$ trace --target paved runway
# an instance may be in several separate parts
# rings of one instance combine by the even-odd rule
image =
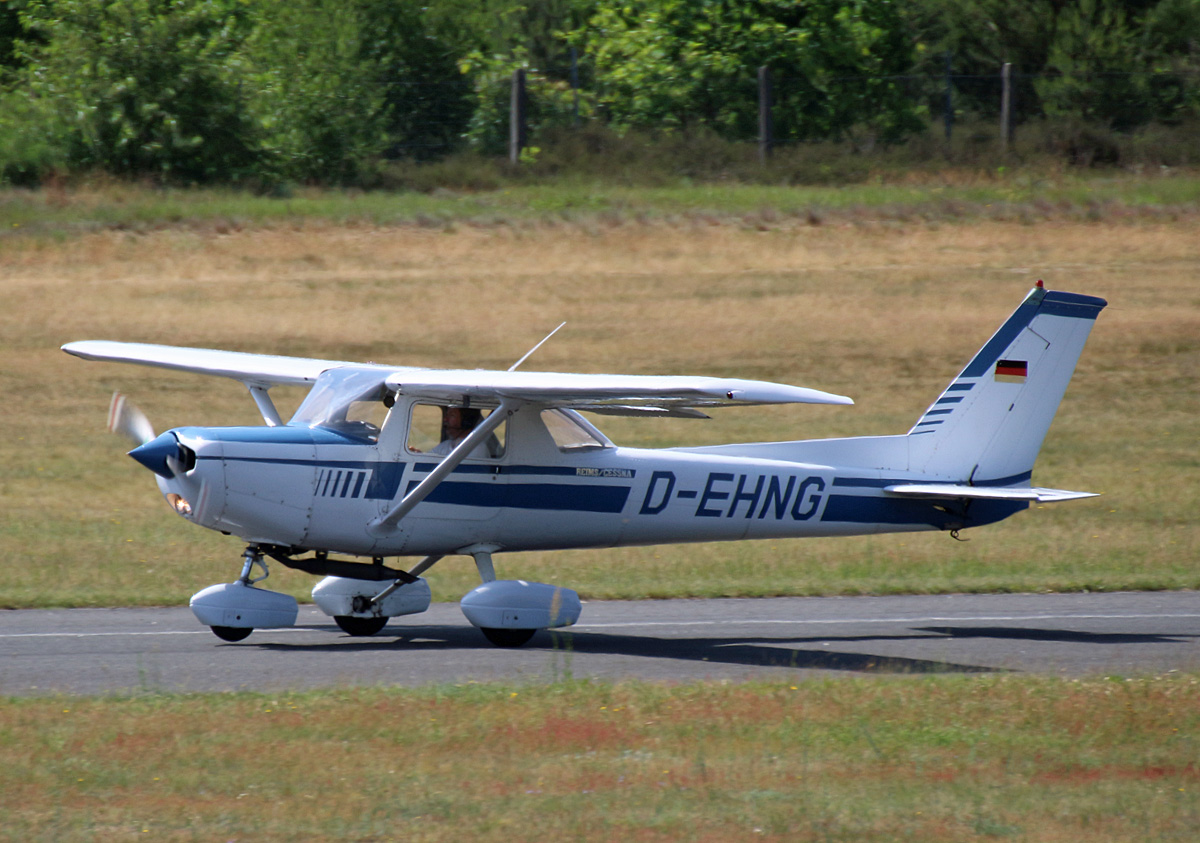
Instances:
[[[1039,595],[980,595],[587,602],[579,625],[557,634],[540,633],[522,650],[496,649],[468,624],[455,604],[436,604],[426,614],[396,619],[373,638],[350,638],[312,606],[302,606],[296,629],[258,631],[236,645],[220,641],[184,607],[165,609],[32,610],[0,612],[0,695],[97,694],[145,690],[178,691],[273,690],[348,685],[414,685],[476,681],[543,682],[568,677],[684,682],[711,679],[803,679],[819,676],[1026,672],[1071,676],[1156,674],[1171,671],[1200,671],[1200,592]]]

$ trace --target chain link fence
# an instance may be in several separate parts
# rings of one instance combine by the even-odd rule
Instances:
[[[670,111],[662,123],[635,125],[646,132],[707,130],[728,141],[758,143],[763,155],[791,145],[830,140],[849,141],[867,151],[875,145],[931,131],[949,141],[965,130],[974,142],[1013,142],[1020,126],[1042,118],[1057,118],[1102,131],[1127,131],[1154,123],[1170,125],[1200,117],[1200,72],[1187,70],[1074,74],[1025,74],[1001,68],[990,74],[959,73],[949,63],[946,73],[883,76],[827,76],[817,80],[762,68],[758,74],[717,79],[688,102],[686,110]],[[595,78],[587,67],[566,79],[554,79],[533,71],[518,70],[506,77],[414,86],[413,100],[431,105],[414,113],[390,151],[396,157],[431,157],[469,148],[518,160],[523,148],[537,146],[548,129],[560,130],[592,122],[622,130],[632,123],[613,108],[601,80],[582,88],[572,80]],[[447,97],[460,104],[454,109],[444,108]],[[524,87],[513,96],[514,83]]]

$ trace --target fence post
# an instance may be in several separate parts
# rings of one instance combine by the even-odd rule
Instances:
[[[525,71],[521,68],[514,70],[511,87],[510,112],[510,131],[509,154],[511,164],[515,165],[519,162],[521,150],[526,146],[526,139],[525,108],[526,104],[525,91]]]
[[[765,164],[771,154],[773,145],[772,95],[772,80],[769,68],[761,65],[758,69],[758,98],[759,158],[760,162]]]
[[[944,116],[945,138],[948,143],[951,139],[953,120],[952,79],[952,53],[947,51],[945,57],[945,85]]]
[[[1001,76],[1002,85],[1000,127],[1001,150],[1002,154],[1007,154],[1011,138],[1011,63],[1005,62],[1002,67]]]
[[[572,46],[570,49],[570,65],[569,80],[573,98],[573,126],[577,128],[580,124],[579,97],[579,86],[578,59],[576,47]]]

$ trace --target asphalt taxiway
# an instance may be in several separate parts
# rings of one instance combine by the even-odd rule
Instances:
[[[347,636],[313,606],[302,606],[296,628],[256,631],[241,643],[224,643],[197,622],[188,608],[36,610],[0,611],[0,695],[119,694],[142,691],[269,691],[318,687],[483,682],[547,682],[568,677],[683,682],[704,680],[803,679],[815,676],[965,674],[1012,672],[1072,676],[1113,675],[1132,676],[1200,670],[1200,591],[1096,594],[1029,594],[587,602],[578,626],[552,634],[542,631],[522,649],[497,649],[468,624],[456,604],[434,604],[426,614],[394,619],[381,633],[366,639]]]

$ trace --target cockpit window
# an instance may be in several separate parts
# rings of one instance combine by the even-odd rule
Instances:
[[[311,427],[326,427],[347,435],[376,442],[388,409],[384,402],[387,392],[380,373],[353,369],[332,369],[322,373],[289,423]]]
[[[563,451],[575,451],[607,448],[612,446],[611,442],[577,413],[571,410],[552,409],[541,412],[542,420],[558,448]]]
[[[442,457],[448,454],[481,422],[492,412],[454,406],[417,403],[413,407],[409,428],[408,449],[412,452]],[[501,422],[485,440],[471,452],[470,459],[498,459],[504,456],[507,422]]]

